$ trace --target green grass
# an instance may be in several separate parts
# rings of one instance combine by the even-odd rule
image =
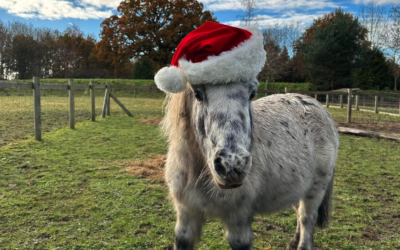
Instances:
[[[2,249],[103,249],[142,249],[147,246],[157,247],[169,243],[168,235],[172,229],[172,212],[165,196],[166,188],[160,185],[160,181],[146,182],[129,175],[121,165],[121,161],[144,158],[150,152],[157,154],[165,153],[165,147],[160,138],[157,130],[137,122],[138,120],[121,116],[116,116],[96,123],[87,122],[78,124],[76,130],[62,129],[45,135],[43,143],[30,140],[11,145],[2,149],[0,153],[0,211],[1,230],[0,245]],[[153,228],[156,220],[165,215],[169,218],[162,227]],[[149,207],[157,207],[157,215],[146,216]],[[149,243],[147,239],[137,236],[143,234],[158,240]]]
[[[43,142],[36,142],[31,139],[17,141],[0,149],[0,249],[167,249],[172,245],[174,236],[175,213],[167,196],[167,189],[161,180],[143,180],[128,173],[124,164],[138,159],[145,160],[152,154],[166,154],[166,144],[155,125],[146,125],[139,122],[142,118],[160,118],[162,99],[129,98],[122,102],[129,104],[135,118],[127,117],[114,108],[111,116],[96,122],[85,121],[78,123],[76,130],[54,128],[43,135]],[[400,249],[400,144],[395,142],[342,135],[335,180],[333,219],[329,228],[322,230],[316,229],[315,240],[316,249]],[[269,215],[257,215],[253,224],[255,249],[282,249],[294,234],[296,218],[291,208]],[[209,220],[197,249],[229,249],[224,236],[224,230],[219,220]],[[343,116],[340,109],[328,109],[337,120]]]

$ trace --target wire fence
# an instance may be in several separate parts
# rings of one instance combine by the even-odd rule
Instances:
[[[162,113],[162,109],[160,99],[164,99],[165,95],[153,87],[121,86],[95,86],[91,89],[89,85],[74,85],[74,123],[92,119],[92,112],[94,112],[94,117],[98,117],[102,116],[104,107],[105,89],[109,89],[127,109],[139,115],[153,117],[160,117]],[[34,96],[33,85],[24,83],[23,84],[0,81],[0,147],[7,145],[18,140],[32,138],[35,134],[34,126],[35,122],[34,109]],[[69,88],[67,79],[64,84],[43,84],[40,88],[40,124],[41,129],[40,133],[44,133],[63,128],[67,128],[70,124]],[[126,114],[114,101],[110,101],[109,112],[114,115]],[[94,109],[91,108],[91,93],[94,94]],[[150,100],[155,100],[155,104]],[[160,107],[155,109],[156,106]]]
[[[377,96],[378,100],[377,101],[377,109],[381,112],[386,112],[395,114],[399,114],[400,111],[399,108],[400,107],[399,98],[388,96]],[[353,108],[363,109],[368,110],[375,111],[375,101],[376,97],[373,95],[360,94],[362,95],[352,95],[351,99]],[[339,107],[347,107],[348,103],[348,95],[332,94],[328,95],[317,95],[317,100],[326,105],[327,96],[329,99],[329,105]],[[358,106],[357,104],[358,101]]]
[[[104,86],[74,85],[74,119],[76,123],[91,119],[93,111],[96,118],[103,115],[105,92],[107,88],[131,112],[141,117],[161,117],[162,113],[161,99],[166,95],[152,86]],[[21,139],[26,139],[36,135],[33,128],[35,119],[32,84],[25,84],[14,85],[9,82],[0,82],[0,147]],[[55,85],[43,84],[40,91],[41,121],[41,132],[47,132],[62,128],[67,128],[70,124],[69,88],[67,79],[64,85],[60,84]],[[388,96],[369,94],[353,94],[351,99],[353,110],[357,109],[372,112],[376,110],[393,114],[399,114],[399,96],[394,95]],[[315,98],[323,104],[328,104],[330,113],[334,116],[336,122],[340,125],[347,123],[347,114],[339,108],[347,109],[348,103],[348,95],[344,92],[339,93],[331,92],[301,92]],[[352,125],[346,124],[350,127],[355,126],[375,130],[375,128],[383,128],[400,133],[400,118],[386,115],[368,115],[353,111],[352,117]],[[114,102],[110,100],[109,113],[118,115],[126,113]],[[263,90],[259,92],[258,98],[271,94],[280,93],[280,91],[268,90]],[[95,108],[91,108],[92,101],[91,96],[94,92]]]
[[[34,119],[33,113],[32,90],[22,89],[18,90],[0,89],[0,147],[8,144],[14,141],[14,140],[25,139],[32,137],[34,132],[32,128]]]

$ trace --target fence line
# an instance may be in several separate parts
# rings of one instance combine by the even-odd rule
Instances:
[[[41,141],[42,135],[42,120],[41,116],[42,112],[41,107],[41,90],[63,90],[68,91],[69,101],[69,127],[74,130],[75,126],[75,90],[89,90],[90,94],[91,121],[95,121],[96,114],[95,111],[95,89],[105,89],[105,96],[102,117],[109,116],[110,114],[110,96],[129,116],[133,116],[131,112],[124,106],[112,92],[115,89],[150,90],[155,90],[158,88],[154,86],[117,86],[94,84],[91,81],[89,85],[75,85],[73,79],[69,79],[67,84],[40,84],[40,77],[33,77],[32,83],[20,83],[0,80],[0,89],[32,89],[33,93],[34,133],[35,140]]]
[[[359,93],[355,92],[351,89],[345,89],[330,91],[300,91],[292,92],[288,89],[286,87],[284,91],[276,90],[259,90],[258,93],[266,95],[268,94],[291,93],[297,93],[312,96],[316,99],[320,96],[324,97],[325,105],[327,107],[331,107],[335,100],[337,102],[340,108],[344,108],[344,103],[347,102],[348,116],[347,120],[349,124],[351,121],[351,113],[352,107],[355,101],[356,110],[371,112],[371,110],[365,109],[360,109],[360,96],[364,100],[364,105],[361,105],[367,108],[373,108],[373,112],[391,115],[400,116],[400,94],[392,93]],[[388,101],[384,101],[385,97],[392,99],[391,103],[395,103],[398,105],[393,110],[397,110],[398,114],[391,113],[385,112],[380,112],[378,106],[383,107],[385,104],[388,108]],[[374,104],[369,106],[365,102],[368,97],[374,97]]]
[[[73,79],[69,79],[67,84],[41,84],[39,77],[34,77],[32,83],[20,83],[0,80],[0,89],[4,89],[8,88],[15,89],[33,89],[34,117],[34,129],[35,139],[40,141],[42,128],[41,123],[41,90],[63,90],[68,91],[69,99],[69,128],[75,129],[75,90],[89,90],[90,94],[90,99],[91,121],[95,121],[96,114],[95,111],[95,89],[104,89],[105,93],[103,106],[102,117],[110,114],[110,100],[113,99],[129,116],[133,116],[117,98],[113,93],[113,89],[122,90],[133,90],[136,97],[136,90],[160,91],[156,86],[133,86],[125,85],[121,86],[117,85],[109,85],[95,84],[91,81],[89,85],[75,85]],[[347,104],[347,122],[351,123],[352,107],[354,102],[356,111],[357,110],[379,113],[378,106],[382,107],[386,106],[389,107],[389,103],[394,103],[398,101],[398,112],[400,115],[400,94],[388,93],[358,93],[350,89],[343,89],[333,91],[295,91],[298,93],[312,96],[316,99],[326,103],[326,107],[331,107],[336,102],[342,109],[346,98]],[[269,95],[267,94],[292,93],[286,86],[284,91],[276,90],[259,90],[258,94]],[[368,106],[367,101],[368,97],[374,97],[374,105]],[[360,109],[360,105],[366,108],[373,108],[373,110],[364,109]]]

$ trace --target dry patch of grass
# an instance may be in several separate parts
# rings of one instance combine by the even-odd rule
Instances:
[[[166,156],[164,155],[151,155],[148,159],[144,160],[136,160],[132,162],[125,163],[124,165],[127,169],[128,172],[140,178],[153,179],[157,179],[162,180],[164,177],[164,168],[166,161]]]
[[[162,120],[163,119],[158,117],[154,118],[149,118],[145,117],[139,120],[139,122],[143,124],[150,125],[159,125],[161,122]]]

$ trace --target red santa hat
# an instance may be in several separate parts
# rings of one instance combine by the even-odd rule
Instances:
[[[155,76],[155,81],[158,88],[167,93],[177,93],[185,90],[187,81],[190,85],[207,84],[220,84],[234,82],[242,80],[247,80],[256,76],[261,70],[265,63],[266,57],[266,53],[263,47],[263,38],[259,30],[254,27],[249,27],[245,29],[234,27],[213,22],[207,22],[188,34],[179,44],[174,54],[170,67],[165,67],[158,71]]]

